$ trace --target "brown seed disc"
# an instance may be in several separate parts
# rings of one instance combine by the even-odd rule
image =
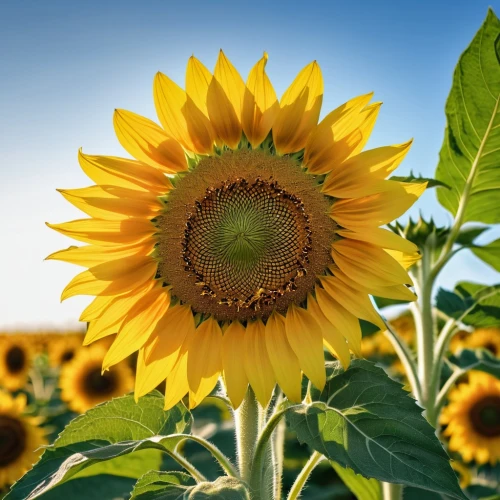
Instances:
[[[16,461],[23,452],[26,445],[26,432],[21,421],[8,415],[0,415],[0,467],[4,467]]]
[[[183,302],[191,305],[196,313],[211,314],[220,321],[239,319],[244,320],[257,317],[267,318],[273,309],[284,313],[291,303],[301,304],[314,286],[317,274],[322,274],[331,262],[330,248],[334,235],[335,224],[328,215],[329,201],[320,193],[313,177],[303,172],[298,163],[287,157],[278,157],[258,151],[225,152],[222,156],[205,158],[192,171],[178,181],[174,190],[169,194],[164,213],[157,221],[159,229],[157,253],[159,260],[158,272],[161,278],[172,287],[172,293]]]

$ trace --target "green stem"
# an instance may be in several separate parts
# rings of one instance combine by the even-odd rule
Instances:
[[[403,486],[402,485],[384,482],[382,482],[382,492],[384,500],[400,500],[402,497]]]
[[[259,431],[259,408],[253,390],[249,387],[245,397],[239,408],[235,412],[235,426],[237,454],[238,465],[240,476],[244,481],[249,482],[252,471],[252,461]]]
[[[195,442],[199,444],[209,451],[212,455],[219,463],[224,471],[230,476],[235,477],[239,477],[238,471],[235,468],[229,459],[217,446],[201,437],[195,435],[181,434],[175,434],[168,437],[173,437],[180,436],[184,437],[184,441],[190,440]]]
[[[315,451],[311,456],[308,461],[300,472],[292,486],[292,487],[288,495],[287,500],[294,500],[298,499],[301,493],[304,486],[313,470],[321,461],[325,459],[323,455]]]
[[[443,386],[438,394],[435,407],[436,407],[436,413],[439,414],[446,401],[447,395],[450,390],[454,385],[459,378],[467,372],[467,370],[458,369],[452,373]]]
[[[273,452],[275,468],[274,493],[274,500],[281,500],[282,494],[282,481],[284,458],[285,433],[286,429],[285,420],[281,420],[276,429],[273,444]]]
[[[187,471],[195,480],[198,483],[206,481],[205,476],[200,472],[186,459],[178,453],[169,450],[165,450],[165,452]]]

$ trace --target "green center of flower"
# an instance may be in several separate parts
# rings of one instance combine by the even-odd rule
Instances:
[[[6,362],[9,372],[14,373],[12,374],[18,373],[23,370],[24,366],[25,366],[26,356],[24,351],[21,347],[17,346],[13,346],[7,351],[6,358]]]
[[[23,452],[25,448],[26,440],[26,433],[22,424],[18,419],[5,415],[0,415],[0,467],[6,466],[16,461]]]
[[[488,396],[478,402],[471,410],[471,419],[474,429],[480,434],[487,437],[495,437],[500,435],[500,396]]]
[[[118,381],[114,372],[106,371],[101,376],[101,371],[100,366],[92,369],[85,375],[84,382],[84,388],[87,394],[94,396],[106,396],[110,394],[115,390]]]

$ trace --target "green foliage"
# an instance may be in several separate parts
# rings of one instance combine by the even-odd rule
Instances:
[[[415,176],[412,171],[408,176],[390,176],[389,180],[402,182],[413,183],[418,183],[418,184],[422,183],[427,182],[427,188],[440,187],[444,187],[450,189],[448,185],[443,182],[433,178],[429,178],[420,176]]]
[[[479,258],[489,265],[497,271],[500,271],[500,239],[498,239],[484,246],[474,246],[471,251]]]
[[[500,85],[500,65],[495,44],[500,34],[500,22],[491,9],[483,24],[469,46],[460,58],[454,74],[452,88],[446,104],[447,127],[436,173],[437,180],[446,183],[451,189],[438,189],[438,201],[456,217],[462,197],[468,200],[461,222],[473,221],[485,223],[497,223],[500,219],[500,206],[497,202],[497,196],[500,191],[500,118],[499,107]]]
[[[474,350],[464,349],[456,356],[451,357],[450,361],[465,371],[474,370],[482,371],[490,374],[500,379],[500,359],[491,354],[487,349],[476,349]]]
[[[460,282],[456,286],[453,292],[442,289],[438,291],[436,302],[437,308],[449,316],[456,319],[464,324],[476,327],[487,327],[500,325],[500,285],[485,286],[480,284],[468,282]]]
[[[352,469],[343,467],[331,460],[330,462],[333,468],[352,493],[356,496],[357,500],[380,500],[382,496],[381,486],[379,482],[373,478],[369,479],[355,473]]]
[[[137,482],[134,487],[130,500],[159,500],[176,499],[180,498],[194,486],[195,482],[191,476],[182,472],[165,472],[152,470],[143,475]]]
[[[168,411],[163,411],[163,396],[158,392],[154,392],[142,398],[136,404],[132,396],[122,397],[100,405],[74,420],[60,435],[53,445],[47,448],[39,461],[30,472],[14,485],[6,499],[11,500],[30,500],[38,497],[55,487],[77,476],[79,472],[86,470],[82,475],[88,476],[91,468],[95,474],[105,474],[109,473],[129,477],[145,472],[133,459],[129,464],[124,457],[131,453],[143,450],[171,450],[179,439],[163,437],[180,432],[189,431],[191,423],[190,413],[181,404]],[[112,460],[120,460],[119,467],[110,465],[99,465]],[[153,463],[146,461],[143,465],[147,467]]]
[[[384,481],[414,486],[449,495],[459,499],[465,498],[458,485],[456,476],[451,467],[447,456],[435,434],[434,430],[421,414],[422,410],[400,384],[390,379],[382,369],[365,360],[354,360],[349,369],[343,372],[338,363],[329,366],[327,384],[321,393],[314,389],[310,392],[314,403],[298,405],[290,408],[287,415],[290,426],[297,434],[298,439],[337,463],[367,477]]]

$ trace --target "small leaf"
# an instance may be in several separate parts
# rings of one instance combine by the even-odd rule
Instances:
[[[452,189],[447,184],[443,182],[433,178],[429,178],[420,176],[416,177],[412,172],[407,176],[393,176],[389,178],[389,180],[402,182],[413,183],[422,183],[427,182],[427,189],[435,187],[444,187],[448,189]]]
[[[462,222],[473,221],[485,223],[497,223],[500,219],[500,206],[498,202],[500,165],[500,66],[495,48],[500,32],[500,21],[490,8],[483,24],[470,44],[461,56],[454,73],[452,88],[446,103],[447,126],[436,173],[437,179],[449,185],[452,189],[439,189],[437,195],[439,203],[456,216],[459,205],[465,206]]]
[[[455,292],[461,296],[468,307],[458,319],[465,324],[477,327],[500,326],[500,284],[489,286],[481,284],[469,282],[459,282],[455,288]]]
[[[211,483],[207,482],[200,483],[190,491],[189,495],[186,499],[191,500],[208,500],[210,497],[222,500],[250,500],[249,492],[244,483],[238,479],[230,477],[219,477],[217,480]]]
[[[474,302],[473,300],[466,300],[457,293],[440,288],[438,291],[436,298],[436,305],[439,310],[443,312],[448,316],[456,319],[460,317],[469,307],[473,306]]]
[[[456,243],[464,246],[468,247],[473,245],[475,239],[485,232],[490,227],[486,226],[478,226],[474,225],[472,226],[466,226],[461,229],[456,240]]]
[[[467,371],[472,370],[482,371],[492,375],[500,379],[500,359],[496,357],[487,350],[485,349],[478,349],[472,350],[468,349],[464,349],[456,356],[450,357],[450,361],[462,369]]]
[[[182,472],[173,472],[149,471],[140,478],[135,485],[131,495],[130,500],[162,500],[182,498],[184,494],[190,490],[195,484],[194,479],[189,475]]]
[[[474,254],[479,258],[490,266],[497,271],[500,271],[500,238],[488,244],[483,246],[475,246],[471,249]]]
[[[311,395],[314,402],[290,407],[287,415],[290,426],[297,434],[298,439],[337,463],[367,477],[389,482],[418,487],[445,494],[458,499],[466,498],[460,489],[448,457],[431,426],[422,415],[422,408],[402,389],[402,385],[390,379],[382,369],[365,360],[354,360],[344,373],[338,363],[329,365],[327,384],[322,392],[312,388]]]
[[[330,462],[333,468],[344,483],[355,496],[359,500],[382,500],[382,494],[380,482],[372,478],[368,479],[359,474],[356,474],[352,469],[343,467],[331,460]]]
[[[108,461],[127,461],[123,457],[129,454],[143,450],[169,450],[178,442],[179,438],[165,436],[158,433],[170,434],[178,432],[189,431],[191,423],[191,415],[181,403],[167,412],[163,410],[164,399],[161,393],[155,391],[135,402],[133,396],[125,396],[100,405],[73,420],[60,435],[53,445],[47,448],[35,466],[16,483],[5,498],[7,500],[30,500],[38,497],[79,474],[86,476],[93,469],[96,474],[109,473],[124,475],[132,475],[130,470],[121,471],[116,468],[96,465]]]

